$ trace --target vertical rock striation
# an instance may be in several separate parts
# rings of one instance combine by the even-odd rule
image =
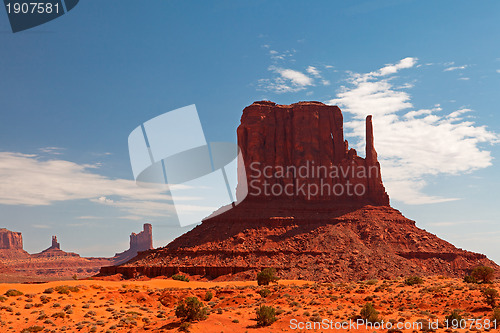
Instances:
[[[237,196],[241,201],[243,186],[248,189],[248,196],[254,199],[264,199],[282,198],[315,201],[357,202],[382,206],[389,206],[389,198],[382,183],[381,172],[373,142],[373,131],[371,116],[367,117],[366,125],[367,133],[366,158],[359,157],[355,149],[349,149],[343,133],[343,117],[340,109],[336,106],[331,106],[318,102],[301,102],[289,105],[280,105],[267,101],[260,101],[252,104],[244,109],[240,125],[237,130],[238,142],[245,164],[240,166]]]

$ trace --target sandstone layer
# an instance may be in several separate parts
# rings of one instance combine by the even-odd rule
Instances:
[[[481,254],[465,251],[416,226],[415,222],[404,217],[400,212],[389,206],[389,199],[382,182],[380,167],[374,145],[372,117],[366,118],[366,158],[359,157],[354,149],[349,149],[343,134],[342,114],[339,108],[316,102],[302,102],[290,105],[278,105],[264,100],[245,108],[238,131],[238,142],[245,162],[239,164],[237,196],[241,203],[222,214],[205,219],[202,224],[178,238],[163,248],[142,252],[135,258],[123,265],[101,268],[101,275],[122,274],[127,277],[171,275],[180,272],[215,279],[254,279],[256,272],[266,267],[275,267],[283,279],[303,279],[319,281],[349,280],[417,275],[439,275],[460,277],[476,266],[487,265],[499,272],[499,266]],[[314,165],[331,170],[343,170],[354,167],[358,170],[374,169],[375,173],[368,175],[357,172],[322,176],[294,173],[302,165]],[[298,188],[340,187],[356,183],[366,191],[353,196],[336,193],[305,193]],[[286,194],[265,193],[266,188],[289,188]]]

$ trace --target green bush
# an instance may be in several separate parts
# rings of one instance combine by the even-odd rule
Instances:
[[[406,278],[404,282],[406,285],[411,286],[418,284],[422,284],[423,282],[422,278],[421,278],[417,276],[411,276],[407,278]]]
[[[491,319],[493,321],[495,321],[495,319],[497,324],[500,323],[500,308],[496,307],[498,308],[493,309],[493,311]]]
[[[207,291],[204,297],[204,301],[208,302],[209,301],[213,298],[213,293],[211,291]]]
[[[274,308],[270,306],[261,305],[257,310],[256,313],[257,325],[262,327],[264,326],[268,326],[275,322],[277,320],[276,317],[276,312]]]
[[[474,276],[468,275],[464,277],[463,281],[466,283],[475,283],[479,282],[473,277]]]
[[[184,275],[178,274],[176,274],[172,276],[172,279],[175,280],[183,281],[188,282],[190,281],[189,278]]]
[[[482,291],[482,293],[486,303],[493,309],[496,307],[499,296],[499,295],[496,289],[491,288],[487,288]]]
[[[445,316],[445,318],[448,322],[450,324],[453,320],[457,320],[460,324],[460,322],[463,318],[460,314],[461,311],[456,309],[449,314],[450,315]]]
[[[261,297],[265,298],[271,294],[271,291],[269,289],[265,288],[262,289],[257,292],[259,293]]]
[[[269,285],[269,283],[276,283],[279,279],[276,274],[276,270],[273,268],[266,268],[257,274],[257,279],[258,285]]]
[[[54,289],[52,288],[48,288],[44,290],[43,293],[48,294],[50,294],[54,292]]]
[[[68,294],[71,292],[78,292],[79,290],[79,288],[75,286],[62,285],[54,287],[56,288],[53,289],[60,294]]]
[[[42,331],[44,328],[45,327],[37,326],[31,326],[27,328],[26,328],[21,331],[21,333],[25,333],[38,332]]]
[[[484,266],[481,266],[477,267],[472,270],[470,275],[474,278],[475,278],[478,283],[491,283],[494,278],[494,269],[490,267]]]
[[[207,308],[203,307],[203,303],[199,301],[197,297],[188,297],[184,300],[179,302],[179,303],[175,309],[175,315],[185,321],[192,321],[203,320],[207,318]]]
[[[20,296],[24,294],[20,291],[15,289],[10,289],[6,291],[4,295],[9,296],[7,297],[16,296]]]
[[[184,332],[190,332],[189,329],[191,325],[189,322],[184,322],[182,323],[181,323],[179,327],[179,331]]]
[[[372,303],[366,303],[363,307],[360,312],[360,317],[366,321],[372,323],[379,322],[378,313],[375,309]]]

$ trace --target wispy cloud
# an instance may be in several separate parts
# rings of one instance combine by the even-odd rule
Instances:
[[[0,181],[2,185],[0,193],[0,204],[9,205],[40,206],[50,205],[57,202],[72,200],[87,200],[96,204],[112,206],[129,215],[146,217],[157,216],[170,216],[174,210],[173,206],[168,202],[169,198],[166,193],[166,188],[147,188],[137,186],[135,182],[131,180],[109,178],[96,173],[97,165],[81,164],[59,159],[44,160],[39,155],[10,152],[0,152]],[[81,217],[81,219],[89,219],[92,217]]]
[[[392,82],[393,75],[403,69],[415,67],[417,58],[405,58],[395,64],[389,64],[371,73],[350,73],[347,84],[340,89],[336,98],[327,102],[331,104],[337,104],[346,112],[351,113],[354,119],[344,125],[350,130],[349,134],[358,139],[357,148],[362,150],[364,146],[364,118],[369,114],[373,115],[376,145],[378,151],[385,183],[391,198],[410,204],[422,204],[449,201],[458,199],[425,195],[426,177],[442,174],[456,175],[491,166],[492,157],[490,152],[481,148],[479,144],[486,143],[492,144],[498,142],[499,136],[489,130],[484,126],[480,126],[469,120],[463,120],[463,116],[473,110],[464,108],[445,114],[439,104],[427,109],[414,109],[408,90],[412,85],[395,86]]]
[[[66,148],[56,147],[45,147],[37,149],[42,153],[54,155],[61,155],[65,149]]]
[[[445,68],[443,71],[451,71],[460,70],[464,69],[468,67],[468,65],[463,65],[461,66],[453,66]]]
[[[307,75],[302,72],[295,70],[270,66],[269,70],[279,75],[272,79],[263,79],[259,80],[259,85],[260,89],[267,91],[272,91],[276,93],[280,93],[295,92],[306,89],[306,87],[313,85],[313,79]]]

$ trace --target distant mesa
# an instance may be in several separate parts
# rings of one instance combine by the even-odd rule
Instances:
[[[133,258],[140,252],[149,250],[153,249],[152,229],[152,225],[146,222],[143,226],[143,230],[137,234],[133,232],[130,236],[130,244],[129,249],[123,252],[115,254],[113,258],[117,264],[123,263]]]
[[[52,236],[52,243],[50,247],[41,252],[36,254],[32,254],[32,256],[36,258],[45,257],[76,257],[81,258],[78,254],[61,250],[60,245],[57,240],[57,236]]]
[[[11,231],[4,228],[0,228],[0,260],[4,259],[23,258],[29,257],[29,254],[23,250],[23,244],[22,233],[18,232]]]
[[[99,272],[102,266],[116,265],[127,261],[134,257],[140,252],[152,249],[153,244],[152,239],[152,228],[151,224],[144,224],[144,230],[138,233],[132,233],[130,236],[130,249],[118,254],[111,258],[86,258],[72,252],[67,252],[61,249],[61,245],[58,241],[57,236],[52,236],[51,242],[51,246],[39,253],[31,254],[23,250],[22,233],[10,231],[4,228],[0,229],[0,282],[39,281],[49,279],[67,279],[76,276],[80,278],[94,275]]]
[[[222,214],[204,219],[202,223],[164,247],[141,253],[125,264],[101,268],[101,275],[123,274],[125,278],[168,276],[181,272],[210,279],[229,280],[254,279],[256,272],[266,267],[276,267],[281,278],[323,281],[355,280],[420,275],[464,276],[470,269],[479,265],[492,266],[498,274],[500,267],[484,255],[460,249],[430,233],[415,226],[415,222],[406,218],[391,206],[382,181],[380,166],[374,144],[372,117],[366,117],[366,154],[364,158],[357,155],[344,138],[342,111],[336,106],[329,106],[319,102],[301,102],[289,105],[281,105],[268,101],[259,101],[245,108],[237,132],[238,142],[243,158],[238,164],[237,199],[241,201],[238,205]]]
[[[23,249],[23,244],[22,235],[20,232],[16,232],[10,231],[4,228],[0,228],[0,249],[4,249],[21,250]]]

